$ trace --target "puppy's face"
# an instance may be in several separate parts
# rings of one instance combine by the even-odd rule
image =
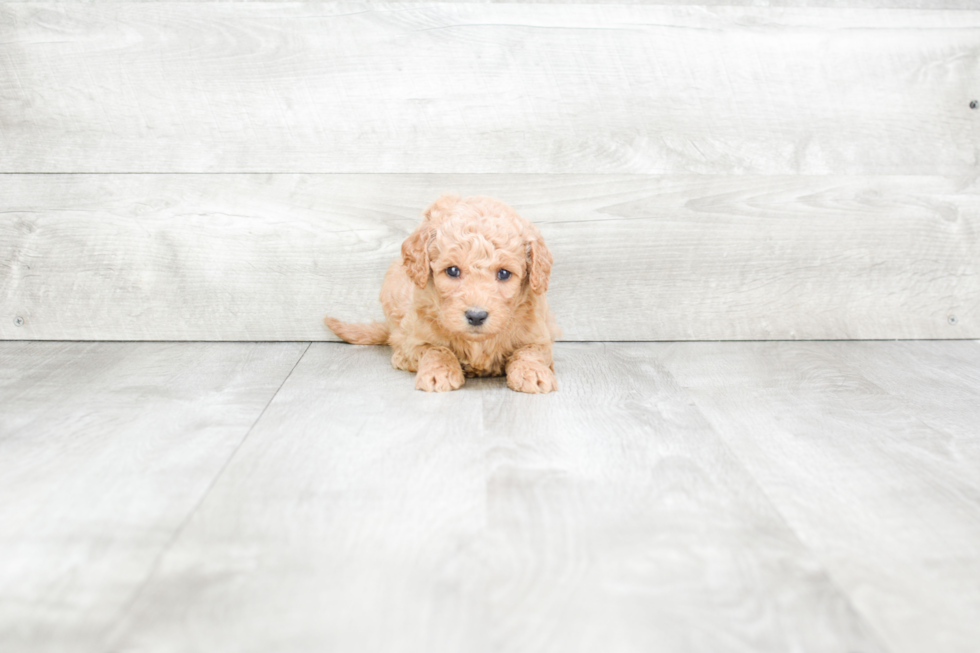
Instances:
[[[489,198],[470,198],[463,200],[454,197],[451,209],[437,214],[431,206],[422,225],[403,245],[403,258],[409,274],[424,293],[433,317],[445,331],[468,340],[481,340],[492,337],[513,326],[519,309],[533,293],[545,293],[551,264],[551,256],[536,229],[505,204]]]
[[[513,321],[515,311],[525,298],[526,264],[521,245],[515,237],[507,238],[507,234],[483,234],[469,225],[447,224],[434,242],[431,276],[440,325],[447,331],[467,339],[480,340],[497,334]]]

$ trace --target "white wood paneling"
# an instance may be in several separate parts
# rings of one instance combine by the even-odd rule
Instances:
[[[219,343],[72,343],[0,342],[0,650],[6,652],[57,653],[68,651],[101,651],[102,638],[138,592],[159,558],[261,414],[307,347],[299,343],[257,344]]]
[[[688,392],[705,416],[749,470],[789,524],[815,553],[894,653],[929,651],[969,652],[980,642],[980,625],[974,617],[980,612],[980,476],[977,472],[980,461],[980,392],[975,381],[980,344],[971,341],[954,343],[708,343],[653,346],[652,351]],[[933,404],[938,391],[952,398],[941,413]],[[971,361],[947,366],[944,360]],[[973,380],[964,386],[964,375]]]
[[[858,8],[894,8],[936,10],[947,10],[951,9],[966,10],[976,9],[976,3],[972,0],[494,0],[495,4],[551,4],[632,5],[720,6],[779,7],[812,7],[853,9]],[[432,4],[431,0],[359,0],[359,5],[370,6]],[[82,0],[87,4],[158,4],[161,0]],[[294,4],[297,0],[207,0],[213,3],[218,2],[233,2],[237,3],[252,2],[266,4],[277,3]],[[453,4],[487,4],[487,0],[452,0]],[[4,0],[5,4],[38,4],[38,0]],[[81,0],[45,0],[45,4],[70,4],[77,3]]]
[[[536,173],[975,174],[978,112],[968,107],[976,86],[975,48],[980,36],[980,11],[724,7],[639,5],[447,3],[369,4],[341,3],[246,3],[0,4],[0,172],[187,172]]]
[[[320,321],[325,313],[353,321],[381,318],[378,294],[383,273],[428,202],[445,190],[499,196],[539,225],[556,257],[549,299],[568,340],[980,338],[980,201],[976,182],[936,177],[850,177],[481,175],[0,175],[0,337],[12,339],[332,340]]]
[[[501,379],[473,380],[454,394],[426,395],[413,390],[412,374],[391,369],[385,349],[314,343],[173,546],[105,647],[111,650],[281,650],[594,652],[669,651],[884,651],[865,624],[678,387],[638,346],[559,346],[556,362],[563,389],[543,398],[508,391]]]

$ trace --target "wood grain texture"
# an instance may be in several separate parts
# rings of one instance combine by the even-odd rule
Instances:
[[[341,3],[265,3],[1,4],[0,13],[0,172],[315,172],[370,173],[915,174],[976,175],[977,112],[969,110],[976,79],[975,47],[980,34],[980,11],[950,11],[568,4]]]
[[[499,386],[485,395],[484,424],[491,448],[487,498],[493,577],[490,611],[496,622],[498,651],[869,651],[884,650],[820,566],[800,544],[745,470],[663,367],[649,346],[633,344],[578,345],[559,346],[555,363],[561,390],[543,402],[510,393]]]
[[[791,526],[818,557],[894,653],[923,651],[963,653],[974,650],[980,634],[975,615],[980,613],[980,478],[978,471],[980,396],[976,385],[979,343],[725,343],[657,346],[655,351],[740,459]],[[936,404],[938,391],[950,394],[944,409]]]
[[[877,9],[964,10],[976,9],[974,0],[494,0],[494,4],[563,4],[633,5],[716,6],[781,7],[813,7],[855,9]],[[367,7],[393,5],[431,4],[431,0],[359,0],[358,4]],[[161,0],[85,0],[86,4],[142,4],[157,3]],[[207,0],[212,3],[229,2],[240,3],[251,2],[269,4],[277,2],[292,4],[297,0]],[[453,4],[488,4],[487,0],[453,0]],[[4,0],[4,4],[37,4],[37,0]],[[80,0],[46,0],[45,4],[74,4]]]
[[[882,651],[875,638],[686,397],[640,345],[560,346],[556,363],[563,386],[558,394],[535,398],[508,391],[501,379],[471,380],[458,392],[431,396],[414,391],[411,374],[391,369],[385,349],[314,343],[165,558],[123,622],[112,633],[106,648],[122,651],[212,650],[216,647],[248,651],[396,650],[405,651],[705,651]]]
[[[873,343],[835,343],[827,347],[835,354],[845,358],[850,366],[859,369],[862,375],[881,389],[900,398],[917,420],[926,424],[949,438],[942,444],[969,469],[980,470],[980,440],[977,420],[980,403],[980,342],[971,341],[959,343],[937,342],[908,342],[886,346]]]
[[[231,650],[246,651],[486,651],[484,568],[476,546],[486,523],[486,465],[481,430],[480,390],[430,395],[415,391],[412,375],[392,369],[386,349],[324,344],[311,347],[212,491],[107,644],[112,651]]]
[[[555,361],[562,389],[549,397],[518,396],[497,379],[473,379],[460,392],[430,396],[413,390],[411,375],[390,368],[386,349],[315,343],[290,373],[305,344],[0,342],[0,650],[90,653],[175,650],[304,651],[342,650],[575,652],[722,651],[968,652],[978,639],[980,484],[977,474],[980,341],[941,342],[703,343],[558,344]]]
[[[13,652],[99,651],[106,630],[117,621],[175,535],[307,347],[301,344],[19,343],[0,342],[0,651]]]
[[[444,190],[501,197],[539,225],[556,258],[549,298],[567,340],[980,338],[980,199],[976,182],[934,177],[837,177],[505,175],[0,175],[0,339],[321,340],[334,338],[319,321],[327,313],[352,321],[382,318],[378,296],[383,274],[428,203]]]

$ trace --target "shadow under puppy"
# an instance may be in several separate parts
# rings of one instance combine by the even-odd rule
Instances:
[[[353,344],[389,344],[393,349],[393,367],[417,373],[415,388],[426,391],[446,391],[461,388],[466,377],[506,375],[509,388],[526,393],[546,393],[558,389],[553,367],[552,343],[561,334],[545,299],[553,259],[537,228],[504,203],[490,197],[469,197],[447,194],[437,199],[424,213],[422,224],[402,243],[402,256],[387,269],[380,295],[386,323],[350,324],[327,316],[323,322],[342,339]]]

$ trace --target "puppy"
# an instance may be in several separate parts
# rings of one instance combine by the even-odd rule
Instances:
[[[547,393],[558,389],[553,366],[552,343],[561,334],[545,300],[553,258],[537,229],[503,202],[487,197],[469,197],[447,194],[438,198],[425,212],[420,226],[402,243],[401,258],[393,262],[385,276],[380,295],[386,323],[349,324],[327,316],[323,322],[342,339],[352,344],[388,344],[393,348],[392,363],[395,368],[416,373],[415,389],[438,392],[459,389],[467,377],[506,375],[509,388],[525,393]]]

